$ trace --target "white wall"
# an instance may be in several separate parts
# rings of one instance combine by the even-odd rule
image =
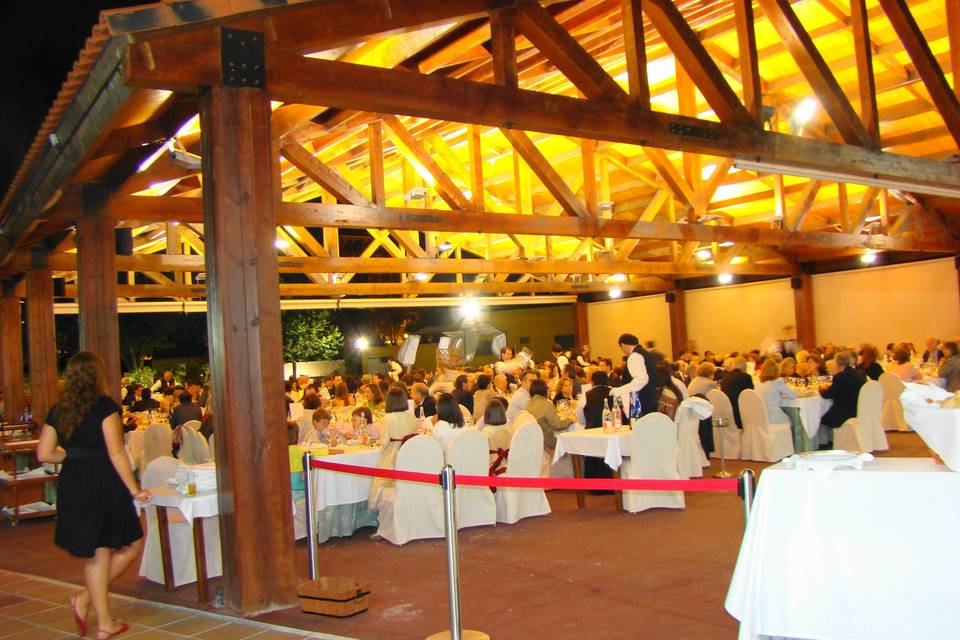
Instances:
[[[717,352],[743,351],[758,348],[767,340],[777,337],[782,327],[795,324],[793,294],[789,279],[779,280],[686,291],[687,336],[701,353],[706,350]]]
[[[960,293],[953,258],[817,275],[812,277],[812,283],[817,342],[821,344],[828,342],[847,345],[869,342],[882,347],[889,342],[912,341],[919,349],[927,336],[934,335],[942,340],[960,335]]]
[[[617,338],[624,333],[633,333],[644,343],[649,340],[653,340],[660,351],[666,354],[672,353],[670,334],[669,311],[664,295],[651,296],[589,303],[587,307],[587,318],[589,341],[592,355],[610,357],[616,364],[622,356],[617,344]]]

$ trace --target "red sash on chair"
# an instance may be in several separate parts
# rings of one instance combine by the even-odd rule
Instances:
[[[406,434],[403,438],[397,439],[399,438],[390,438],[390,442],[399,442],[401,448],[405,442],[420,434],[417,433]]]
[[[489,454],[496,454],[497,456],[494,462],[490,465],[489,474],[491,477],[500,475],[506,472],[506,468],[505,461],[507,461],[509,454],[509,450],[506,449],[499,448],[495,450],[489,450]]]

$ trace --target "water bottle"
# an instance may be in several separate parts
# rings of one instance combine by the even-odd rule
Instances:
[[[608,432],[612,429],[613,425],[613,418],[612,411],[606,401],[604,401],[604,407],[602,415],[602,428],[604,432]]]
[[[614,431],[619,431],[622,427],[622,405],[620,399],[621,398],[617,398],[612,413],[612,426]]]

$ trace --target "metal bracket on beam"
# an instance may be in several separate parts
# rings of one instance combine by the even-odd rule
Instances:
[[[266,88],[264,41],[264,35],[259,32],[226,28],[220,28],[220,43],[221,75],[223,86],[230,87],[245,87],[262,89]]]

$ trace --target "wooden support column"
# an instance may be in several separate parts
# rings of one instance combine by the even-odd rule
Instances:
[[[16,422],[24,409],[25,405],[23,371],[21,304],[19,299],[14,294],[12,284],[3,283],[3,297],[0,297],[0,357],[2,357],[2,384],[5,408],[4,413],[7,421]]]
[[[119,402],[120,386],[120,368],[119,331],[116,290],[117,284],[115,222],[102,214],[108,195],[106,188],[98,185],[86,185],[83,192],[85,216],[76,221],[77,239],[79,326],[79,343],[82,350],[94,351],[102,357],[106,365],[109,392]]]
[[[802,348],[809,348],[816,345],[815,322],[813,304],[812,279],[809,273],[802,273],[790,280],[794,295],[794,302],[797,336],[798,341]]]
[[[573,313],[574,317],[574,332],[575,344],[579,347],[589,343],[589,338],[587,310],[587,303],[579,298],[574,305]]]
[[[685,291],[681,289],[676,289],[666,294],[666,300],[668,304],[671,336],[671,348],[674,359],[678,357],[687,349],[688,342],[685,303]]]
[[[26,309],[32,413],[38,421],[43,419],[52,405],[56,403],[58,394],[57,383],[58,375],[52,270],[47,267],[45,254],[34,254],[34,268],[26,273]]]
[[[269,95],[261,89],[212,86],[201,99],[203,196],[208,304],[208,325],[213,398],[213,428],[217,441],[217,472],[224,584],[227,604],[246,614],[274,610],[296,603],[296,584],[286,417],[283,390],[278,261],[274,243],[276,223],[275,210],[279,199],[279,170],[273,162],[277,154],[271,139]]]

